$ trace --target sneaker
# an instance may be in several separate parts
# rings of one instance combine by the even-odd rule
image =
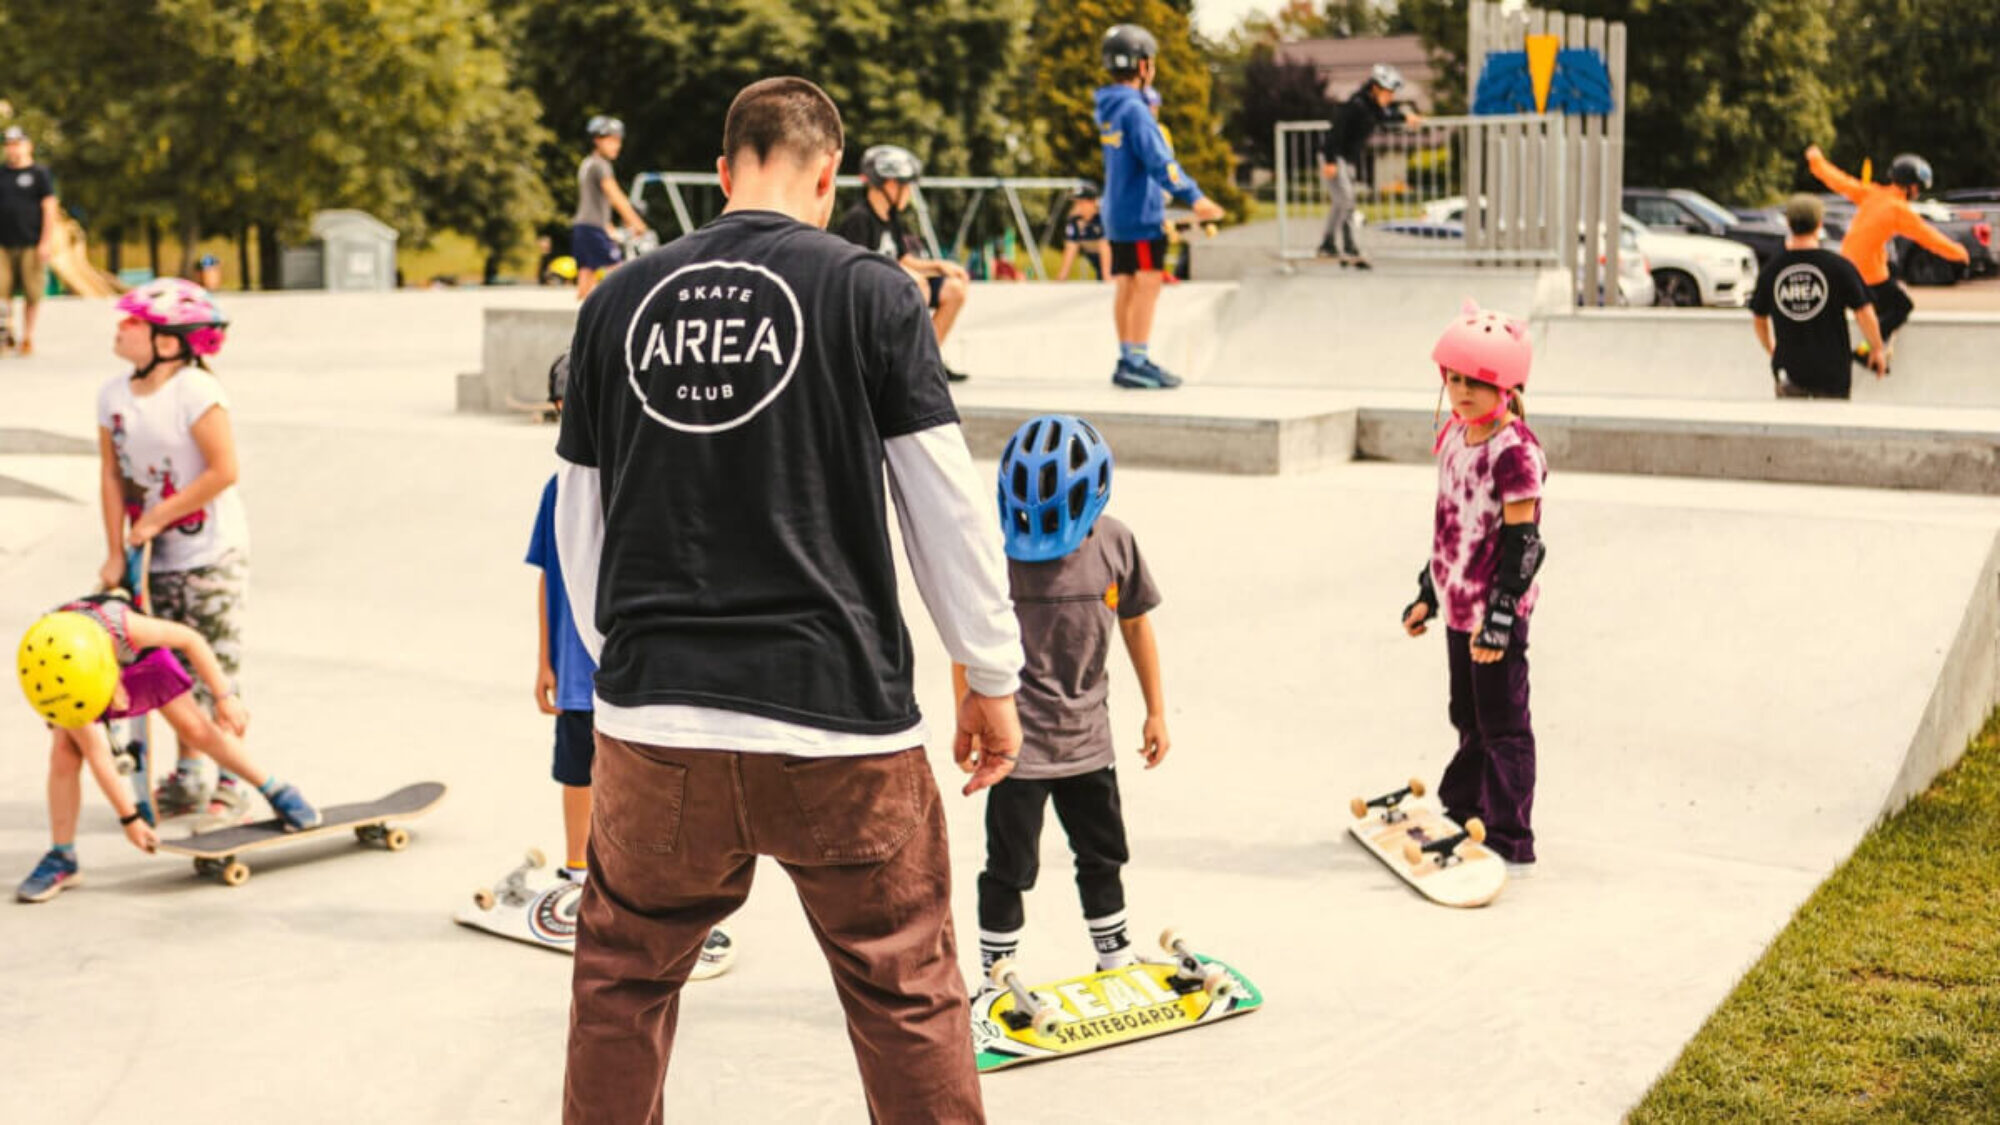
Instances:
[[[321,813],[308,802],[293,785],[288,783],[280,786],[269,795],[267,799],[272,808],[285,823],[288,832],[313,828],[321,824]],[[236,789],[245,788],[226,779],[217,787],[219,795],[225,787]]]
[[[28,878],[17,887],[17,900],[27,903],[45,902],[64,890],[82,883],[77,860],[52,849],[38,863]]]
[[[1330,241],[1322,241],[1315,250],[1315,256],[1321,258],[1343,258],[1337,247]]]
[[[190,814],[202,810],[209,795],[200,770],[181,765],[157,786],[153,804],[159,816],[168,818]]]
[[[730,969],[737,955],[736,946],[727,930],[720,926],[712,927],[701,948],[697,962],[691,973],[691,980],[705,980],[721,975]]]
[[[1525,880],[1534,877],[1535,861],[1521,862],[1507,861],[1505,865],[1507,874],[1510,881]]]
[[[196,832],[204,832],[245,823],[252,817],[251,787],[231,776],[224,776],[218,780],[196,825]]]
[[[564,881],[580,885],[587,882],[588,869],[575,869],[565,866],[556,870],[556,877]]]
[[[1133,389],[1171,389],[1179,387],[1182,383],[1181,378],[1165,371],[1150,360],[1135,360],[1121,359],[1112,377],[1113,385]]]

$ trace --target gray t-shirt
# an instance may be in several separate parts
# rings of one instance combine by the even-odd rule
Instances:
[[[611,220],[611,207],[603,188],[603,180],[616,174],[610,161],[597,152],[593,152],[581,162],[578,175],[578,206],[572,221],[574,225],[588,225],[609,229]]]
[[[1107,515],[1099,518],[1089,538],[1067,557],[1036,564],[1009,560],[1010,585],[1026,656],[1017,703],[1024,738],[1020,761],[1012,776],[1024,779],[1068,777],[1090,772],[1114,764],[1115,750],[1109,717],[1107,661],[1118,621],[1143,616],[1161,601],[1128,527]]]

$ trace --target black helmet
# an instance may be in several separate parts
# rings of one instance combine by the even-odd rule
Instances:
[[[587,125],[587,134],[593,140],[605,136],[624,137],[625,128],[621,120],[605,115],[596,115],[591,117]]]
[[[1073,191],[1073,198],[1089,200],[1095,200],[1101,197],[1101,188],[1096,182],[1089,180],[1080,180]]]
[[[1925,190],[1929,190],[1933,183],[1933,173],[1930,164],[1923,158],[1914,154],[1904,153],[1895,157],[1891,164],[1889,174],[1891,183],[1902,185],[1919,185]]]
[[[861,157],[860,168],[864,180],[870,185],[878,188],[892,181],[914,183],[921,177],[922,163],[910,150],[894,145],[876,145],[865,150]]]
[[[1128,75],[1137,72],[1140,61],[1156,58],[1158,51],[1157,39],[1148,31],[1135,25],[1122,24],[1113,27],[1105,34],[1102,44],[1104,65],[1113,75]]]
[[[570,370],[570,351],[566,349],[556,357],[548,373],[548,401],[552,404],[560,404],[565,399]]]

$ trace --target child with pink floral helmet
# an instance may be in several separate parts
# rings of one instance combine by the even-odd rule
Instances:
[[[1449,714],[1460,744],[1437,789],[1448,815],[1460,823],[1475,816],[1487,824],[1487,846],[1502,857],[1515,877],[1528,876],[1536,859],[1531,819],[1536,773],[1536,750],[1529,709],[1528,618],[1539,592],[1534,580],[1545,554],[1538,530],[1547,459],[1526,422],[1520,396],[1528,380],[1533,353],[1525,322],[1467,303],[1432,351],[1453,413],[1440,429],[1434,448],[1440,469],[1431,560],[1419,575],[1420,596],[1403,611],[1403,628],[1413,637],[1424,633],[1431,618],[1442,615],[1446,627],[1450,680]]]
[[[145,284],[121,296],[113,352],[132,368],[105,381],[98,395],[102,515],[108,553],[99,576],[105,587],[122,584],[126,549],[151,542],[150,613],[195,629],[214,650],[235,693],[241,671],[243,610],[247,591],[249,538],[247,520],[237,488],[238,460],[226,393],[206,364],[224,345],[228,321],[208,291],[190,281],[170,277]],[[210,792],[200,754],[183,743],[176,769],[162,780],[154,797],[161,817],[206,811],[203,828],[246,820],[252,812],[251,787],[225,769]],[[197,701],[208,711],[217,705],[206,684],[197,684]]]

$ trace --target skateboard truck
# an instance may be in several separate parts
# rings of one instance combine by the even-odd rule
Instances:
[[[1411,839],[1404,843],[1403,854],[1405,859],[1413,868],[1422,865],[1428,856],[1434,858],[1439,867],[1449,867],[1465,861],[1457,849],[1469,839],[1473,843],[1483,843],[1486,837],[1486,830],[1482,821],[1476,818],[1467,820],[1464,830],[1455,835],[1428,842]]]
[[[531,847],[525,853],[523,866],[508,874],[504,881],[497,889],[481,888],[474,892],[473,899],[476,906],[483,911],[491,911],[499,901],[511,905],[521,905],[534,895],[526,888],[526,873],[531,870],[540,869],[546,865],[546,857],[540,849]]]
[[[1216,1001],[1226,1000],[1237,992],[1236,980],[1222,965],[1202,960],[1177,930],[1170,928],[1161,933],[1160,947],[1172,956],[1178,970],[1168,982],[1182,995],[1197,991],[1206,991]]]
[[[1412,777],[1405,787],[1372,799],[1353,798],[1350,803],[1350,811],[1355,820],[1367,818],[1369,809],[1378,808],[1382,810],[1382,823],[1394,824],[1406,819],[1408,814],[1400,808],[1404,800],[1414,797],[1420,798],[1426,795],[1427,790],[1422,780]]]
[[[994,963],[987,974],[994,985],[1011,992],[1015,1002],[1014,1008],[999,1015],[1012,1030],[1019,1031],[1032,1027],[1036,1034],[1045,1038],[1053,1037],[1062,1019],[1059,1007],[1034,994],[1022,981],[1011,958],[1002,958]]]

